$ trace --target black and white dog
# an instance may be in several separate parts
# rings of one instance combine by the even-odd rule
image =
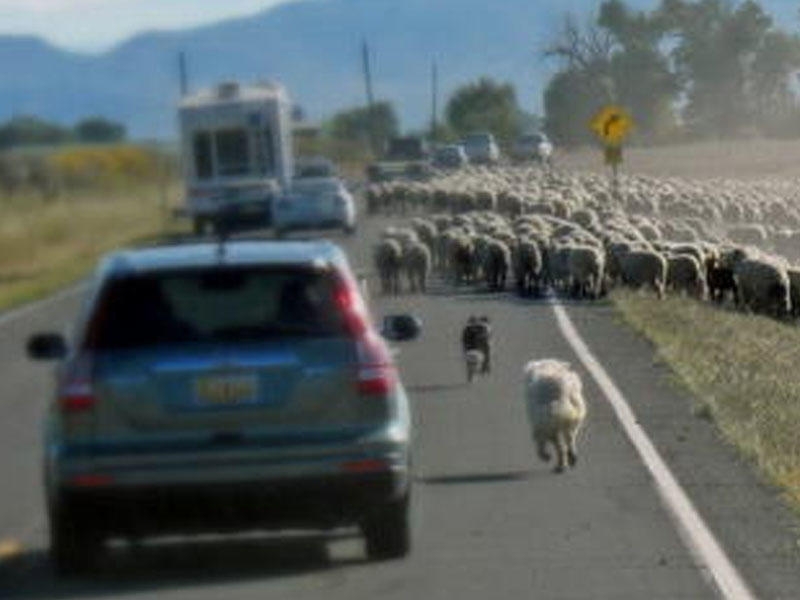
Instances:
[[[471,382],[476,374],[489,374],[491,370],[491,327],[488,317],[479,317],[471,316],[462,332],[462,350],[465,362],[468,382]]]

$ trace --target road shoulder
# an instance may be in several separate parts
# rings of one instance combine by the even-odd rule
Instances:
[[[653,345],[622,322],[614,308],[606,305],[572,304],[566,309],[579,333],[612,377],[629,402],[638,419],[680,483],[692,499],[701,515],[757,595],[764,598],[794,598],[800,588],[800,552],[798,548],[798,520],[779,499],[778,492],[760,480],[753,467],[741,459],[733,448],[723,442],[711,422],[693,416],[691,396],[674,380],[668,367],[659,361]]]

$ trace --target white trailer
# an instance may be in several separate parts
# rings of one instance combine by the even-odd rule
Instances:
[[[237,83],[224,83],[185,97],[180,101],[179,114],[185,186],[186,212],[193,220],[195,231],[201,233],[215,227],[221,218],[261,226],[270,225],[272,200],[290,188],[293,173],[291,102],[285,89],[277,83],[267,83],[245,86]]]

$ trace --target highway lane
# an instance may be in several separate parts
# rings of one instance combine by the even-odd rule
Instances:
[[[20,349],[28,332],[66,323],[76,304],[70,298],[1,326],[0,373],[4,382],[0,428],[0,480],[9,487],[0,497],[0,539],[19,539],[23,551],[0,565],[0,596],[45,598],[112,597],[216,598],[221,597],[363,598],[379,595],[392,598],[512,598],[703,598],[715,595],[679,538],[660,503],[649,478],[592,379],[582,370],[591,407],[588,425],[581,440],[579,467],[565,476],[555,476],[533,456],[521,401],[521,366],[527,358],[551,356],[577,361],[557,328],[549,305],[478,293],[457,293],[438,285],[429,296],[374,300],[376,314],[412,310],[426,321],[423,340],[402,346],[400,365],[412,398],[416,425],[415,548],[408,560],[379,564],[365,563],[360,540],[343,532],[325,545],[317,536],[292,537],[291,541],[246,537],[150,545],[135,551],[114,550],[96,578],[65,582],[52,579],[46,560],[46,531],[39,478],[39,420],[50,386],[47,369],[26,362]],[[652,353],[615,322],[606,306],[570,306],[581,334],[607,355],[626,395],[653,421],[654,408],[671,390],[653,383],[660,374],[652,365]],[[796,597],[796,559],[759,543],[749,546],[723,531],[722,539],[734,541],[737,562],[750,567],[745,574],[762,597]],[[490,315],[500,340],[493,375],[467,387],[458,350],[458,332],[467,315],[475,313]],[[780,511],[753,516],[748,509],[773,507],[767,490],[757,488],[735,513],[727,502],[726,517],[713,520],[720,529],[741,530],[735,518],[751,514],[749,529],[783,531]],[[693,423],[690,432],[696,450],[709,450],[715,465],[705,465],[705,472],[732,477],[744,487],[749,481],[746,468],[712,449],[718,445],[705,423]],[[357,264],[368,264],[369,246],[382,222],[372,222],[356,239],[343,240]],[[684,399],[669,397],[677,415]],[[662,405],[660,427],[665,430],[666,412]],[[638,354],[627,357],[629,346]]]

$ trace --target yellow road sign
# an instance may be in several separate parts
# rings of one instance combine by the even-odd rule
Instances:
[[[595,132],[602,142],[608,145],[619,145],[630,131],[633,127],[633,120],[625,110],[618,106],[609,105],[602,108],[594,117],[590,123],[590,128]]]

